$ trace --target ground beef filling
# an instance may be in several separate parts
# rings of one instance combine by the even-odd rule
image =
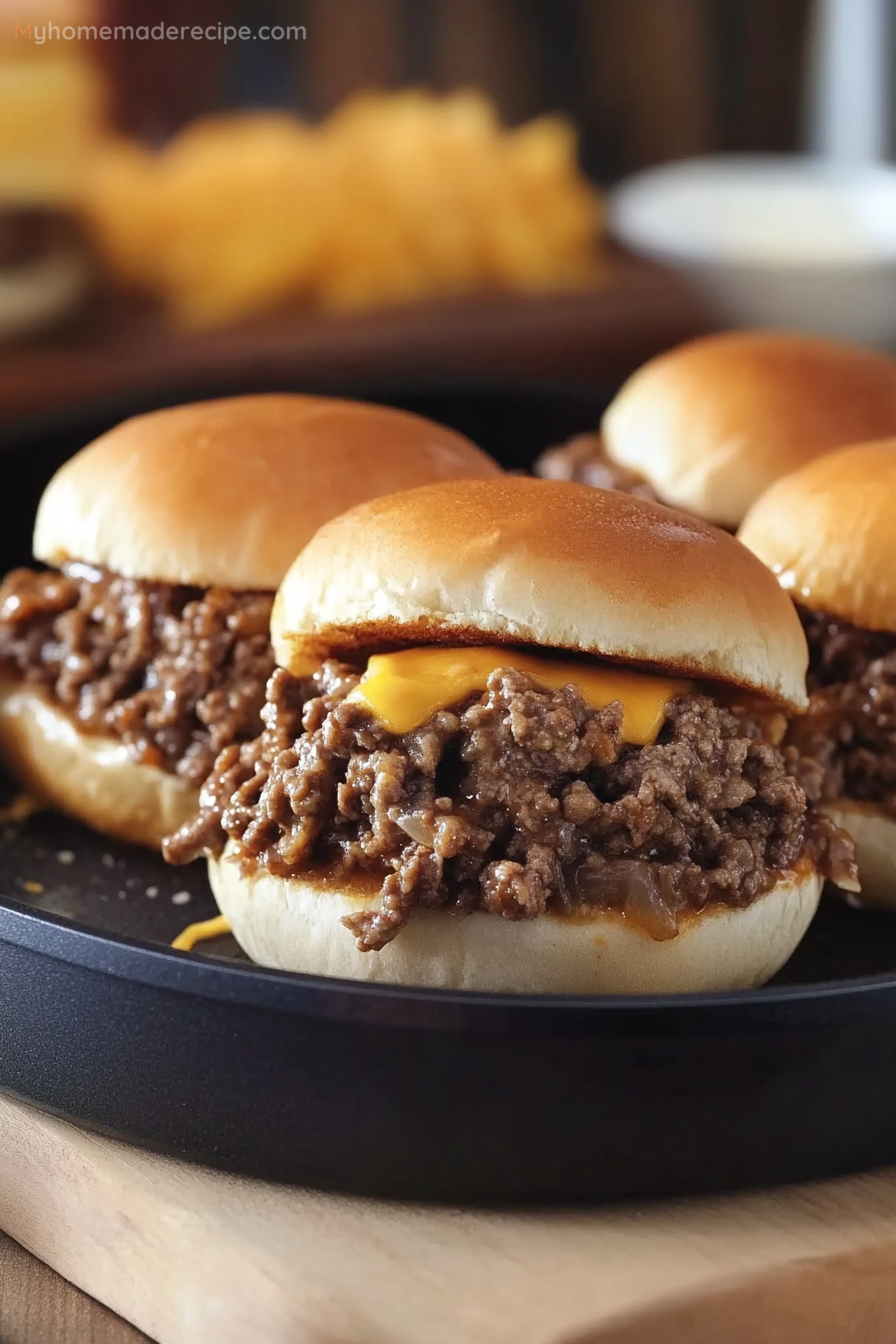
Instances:
[[[615,463],[605,454],[600,434],[582,434],[559,446],[548,449],[537,460],[534,469],[536,475],[548,479],[582,483],[593,487],[618,491],[656,502],[658,498],[655,492],[642,476]]]
[[[73,562],[53,571],[14,570],[0,584],[0,666],[14,667],[27,684],[39,689],[70,714],[82,731],[121,738],[137,762],[159,766],[198,788],[225,746],[254,737],[258,731],[266,683],[275,665],[268,636],[272,594],[196,588],[133,580]]]
[[[792,722],[786,742],[799,763],[795,771],[812,800],[823,803],[843,797],[870,803],[896,818],[896,634],[862,630],[846,622],[803,610],[801,616],[810,651],[809,683],[810,701],[808,712]]]
[[[355,669],[330,661],[305,683],[278,669],[269,682],[264,733],[254,742],[225,749],[203,790],[201,814],[165,843],[166,858],[177,863],[221,851],[228,837],[237,841],[245,872],[261,866],[286,878],[320,864],[383,874],[381,907],[345,919],[362,950],[378,950],[391,941],[418,907],[464,913],[481,909],[513,920],[611,907],[623,911],[659,939],[676,936],[680,914],[715,902],[744,907],[805,856],[834,879],[855,877],[852,841],[808,805],[804,790],[785,770],[781,752],[762,737],[762,723],[721,708],[705,695],[693,694],[673,701],[657,744],[641,747],[622,745],[620,703],[599,711],[588,709],[575,687],[545,691],[529,676],[507,667],[492,673],[486,693],[457,708],[438,712],[423,727],[402,736],[392,736],[345,696],[359,681]]]

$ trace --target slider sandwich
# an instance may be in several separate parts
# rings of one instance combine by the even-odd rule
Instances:
[[[707,336],[682,345],[646,363],[628,379],[603,416],[599,434],[585,434],[542,455],[535,467],[536,475],[620,490],[663,502],[731,530],[737,529],[748,508],[771,482],[820,455],[848,444],[896,434],[896,358],[861,347],[809,336],[767,331],[738,331]]]
[[[72,457],[52,478],[40,502],[34,534],[34,556],[50,568],[14,570],[0,585],[0,754],[8,768],[33,794],[102,832],[153,847],[196,811],[199,787],[223,748],[257,737],[267,681],[275,666],[268,628],[274,592],[295,555],[322,523],[364,499],[429,482],[500,474],[497,465],[464,438],[420,417],[359,403],[288,394],[227,399],[165,410],[128,420]]]
[[[777,482],[752,508],[739,533],[744,544],[769,566],[797,607],[810,648],[808,713],[792,721],[786,744],[799,763],[798,774],[807,793],[856,840],[863,902],[896,909],[896,439],[849,448],[824,458]]]
[[[630,496],[569,484],[508,477],[423,487],[365,504],[324,526],[294,562],[275,600],[271,630],[278,668],[268,685],[262,734],[222,752],[202,791],[200,813],[164,845],[167,859],[184,863],[206,853],[215,897],[246,953],[263,965],[332,976],[482,991],[610,993],[720,989],[762,983],[787,960],[813,917],[825,876],[855,888],[852,842],[809,804],[778,750],[787,712],[805,704],[806,645],[796,613],[771,574],[733,538],[693,519]]]

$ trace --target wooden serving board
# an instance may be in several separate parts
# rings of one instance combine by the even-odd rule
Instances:
[[[160,1158],[41,1115],[21,1104],[0,1097],[0,1227],[47,1263],[161,1344],[580,1344],[887,1344],[896,1338],[896,1170],[798,1188],[719,1199],[597,1210],[489,1211],[408,1206],[340,1197],[240,1180]]]

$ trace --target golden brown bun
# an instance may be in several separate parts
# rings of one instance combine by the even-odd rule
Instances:
[[[872,350],[820,338],[776,332],[750,331],[713,335],[687,343],[648,362],[627,381],[606,412],[601,427],[607,454],[620,464],[643,475],[663,501],[734,529],[753,502],[771,482],[820,455],[848,444],[896,434],[896,359]]]
[[[382,952],[362,953],[340,919],[376,904],[376,883],[372,890],[340,890],[335,884],[314,877],[286,880],[262,870],[247,878],[226,856],[209,864],[210,881],[219,906],[247,954],[260,965],[317,975],[476,992],[597,994],[674,993],[754,987],[769,979],[787,960],[803,936],[817,908],[823,881],[812,868],[782,880],[774,889],[743,909],[713,906],[683,922],[676,938],[658,942],[617,915],[597,914],[591,921],[543,915],[534,920],[510,921],[483,911],[460,917],[421,909]]]
[[[171,773],[133,761],[122,743],[112,738],[81,733],[73,721],[32,689],[10,681],[0,682],[0,758],[31,795],[105,834],[159,850],[162,839],[197,812],[199,794]]]
[[[772,485],[747,514],[738,536],[776,575],[780,584],[800,605],[844,619],[864,628],[896,632],[896,439],[849,448],[816,461]]]
[[[844,798],[835,804],[827,804],[822,808],[834,821],[851,835],[856,845],[861,893],[858,899],[862,904],[896,910],[896,820],[884,814],[874,807]]]
[[[280,664],[300,673],[326,655],[349,656],[371,648],[429,642],[526,644],[587,653],[745,686],[797,707],[805,705],[806,643],[797,616],[771,575],[733,538],[695,520],[625,494],[554,481],[504,477],[424,487],[364,504],[322,528],[293,564],[275,600],[271,631]]]
[[[349,401],[293,395],[268,395],[233,398],[175,407],[127,420],[82,450],[56,473],[45,491],[37,514],[34,555],[53,566],[71,558],[102,566],[129,577],[246,590],[275,590],[295,555],[323,522],[366,499],[433,481],[500,474],[496,464],[462,436],[423,418],[386,408]]]

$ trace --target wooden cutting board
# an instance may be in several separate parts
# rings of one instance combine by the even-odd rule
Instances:
[[[575,1344],[888,1344],[896,1337],[896,1170],[804,1187],[728,1198],[598,1210],[487,1211],[409,1206],[333,1196],[236,1179],[164,1159],[84,1132],[0,1097],[0,1226],[51,1266],[162,1344]]]

